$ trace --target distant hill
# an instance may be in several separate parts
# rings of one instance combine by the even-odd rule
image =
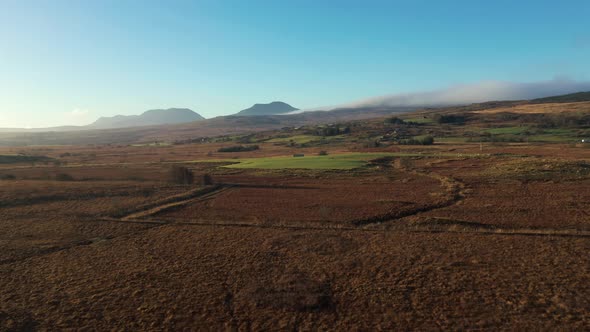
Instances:
[[[529,102],[536,104],[541,103],[562,103],[577,102],[590,101],[590,91],[588,92],[580,92],[563,95],[547,97],[534,99]]]
[[[266,104],[256,104],[249,108],[241,111],[236,114],[242,116],[265,115],[272,115],[283,114],[298,110],[300,110],[286,103],[277,101]]]
[[[85,126],[76,131],[67,131],[59,132],[55,131],[35,132],[26,131],[18,132],[0,132],[0,146],[53,145],[117,144],[132,144],[158,141],[169,142],[206,137],[249,133],[291,127],[351,121],[381,117],[413,111],[418,108],[360,108],[342,109],[335,111],[324,111],[308,112],[296,114],[243,116],[234,115],[224,116],[194,122],[168,125],[136,127],[131,128],[95,129]]]
[[[169,109],[159,109],[149,110],[139,115],[133,115],[127,116],[123,115],[119,115],[111,117],[102,117],[93,123],[87,126],[87,129],[106,129],[121,128],[143,126],[149,126],[169,124],[176,124],[204,120],[202,116],[192,110],[184,108],[171,108]]]
[[[76,127],[62,127],[27,129],[0,128],[0,146],[96,144],[129,144],[160,141],[172,142],[198,138],[250,133],[283,128],[354,121],[367,119],[389,117],[395,114],[414,112],[414,117],[429,116],[434,113],[441,114],[472,113],[496,113],[500,112],[529,113],[587,112],[590,105],[590,92],[582,92],[572,94],[531,100],[495,101],[438,108],[426,108],[418,106],[408,107],[394,107],[390,106],[337,108],[330,111],[310,111],[293,114],[284,114],[296,109],[284,103],[277,102],[264,105],[262,109],[266,111],[265,106],[279,103],[287,106],[282,113],[270,115],[256,115],[251,112],[261,112],[260,104],[234,115],[205,119],[193,111],[186,109],[152,110],[136,116],[118,116],[100,119],[91,125]],[[564,108],[559,105],[536,105],[545,100],[547,104],[573,102],[589,100],[575,107],[570,105]]]

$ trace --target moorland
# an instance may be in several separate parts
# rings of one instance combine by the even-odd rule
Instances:
[[[130,134],[123,131],[92,132],[76,143],[75,133],[24,134],[4,133],[0,156],[0,330],[68,329],[173,330],[313,330],[436,329],[587,330],[590,326],[590,179],[590,101],[578,96],[530,101],[496,102],[408,111],[373,109],[371,118],[349,109],[345,118],[323,112],[314,122],[308,114],[287,118],[267,117],[271,127],[254,123],[259,117],[236,117],[204,123],[137,129]],[[43,135],[60,138],[42,145]],[[252,125],[235,129],[246,121]]]

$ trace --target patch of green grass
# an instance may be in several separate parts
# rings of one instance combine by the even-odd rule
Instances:
[[[566,135],[571,136],[575,135],[575,133],[572,129],[560,128],[556,128],[554,129],[547,129],[543,130],[544,135],[545,134],[560,135],[564,136]]]
[[[438,143],[463,143],[468,141],[468,138],[466,137],[435,137],[435,142]]]
[[[414,117],[416,118],[412,118],[404,119],[405,122],[411,122],[424,124],[433,123],[435,122],[434,119],[430,118],[418,117]]]
[[[572,130],[563,128],[547,129],[541,130],[532,128],[525,126],[519,127],[507,127],[487,129],[483,132],[493,134],[492,140],[502,141],[503,138],[506,141],[510,141],[510,137],[523,141],[535,142],[558,143],[576,141],[576,133]],[[525,135],[527,131],[535,133],[531,135]]]
[[[301,135],[294,135],[296,136],[284,137],[279,137],[268,140],[265,142],[276,143],[288,143],[292,141],[297,144],[304,144],[316,141],[331,141],[341,139],[345,137],[345,135],[327,136]]]
[[[575,141],[576,137],[552,135],[542,134],[540,135],[533,135],[528,137],[529,141],[532,142],[560,143],[567,142]]]
[[[279,137],[268,140],[267,142],[274,143],[287,143],[291,141],[292,141],[298,144],[302,144],[321,139],[322,138],[318,136],[308,135],[294,135],[296,136],[284,137]]]
[[[316,156],[296,157],[288,156],[286,157],[258,158],[253,159],[241,160],[238,162],[240,163],[223,166],[229,168],[246,168],[269,169],[289,169],[293,168],[306,169],[352,169],[360,167],[364,165],[366,162],[360,159],[348,158],[343,158],[335,156]]]
[[[553,129],[545,129],[542,134],[534,135],[529,136],[529,141],[542,142],[555,142],[559,143],[563,142],[576,141],[577,139],[576,134],[573,130],[569,129],[561,128],[557,128]]]
[[[137,147],[155,147],[164,146],[168,146],[172,145],[170,143],[160,142],[152,142],[154,143],[137,144],[133,144],[130,146]]]
[[[519,126],[515,127],[509,127],[493,128],[485,130],[485,132],[496,135],[506,134],[515,135],[522,134],[528,130],[529,130],[529,127],[524,126],[522,127]]]
[[[379,158],[386,157],[482,157],[488,155],[472,154],[433,154],[411,153],[345,153],[325,156],[316,156],[318,155],[300,157],[286,156],[258,158],[231,159],[221,160],[212,160],[194,161],[197,162],[230,162],[233,164],[221,166],[226,168],[247,169],[313,169],[324,170],[333,169],[348,170],[363,167],[368,161]]]
[[[0,155],[0,164],[26,163],[42,162],[46,162],[53,161],[54,159],[44,156],[37,156],[15,155]]]

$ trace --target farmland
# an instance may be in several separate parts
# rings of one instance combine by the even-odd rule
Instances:
[[[252,134],[218,136],[194,143],[142,142],[124,145],[62,145],[0,148],[0,174],[0,330],[113,329],[138,330],[170,329],[263,330],[484,329],[542,330],[547,329],[584,330],[590,328],[590,234],[590,148],[576,141],[583,127],[539,128],[534,119],[510,117],[491,126],[488,118],[497,112],[468,113],[464,124],[439,124],[430,113],[408,114],[406,123],[392,124],[383,118],[344,123],[352,133],[321,138],[316,127],[265,131]],[[194,184],[173,183],[170,178],[171,167],[184,167],[194,175]],[[434,134],[434,145],[404,145],[398,140]],[[219,152],[222,148],[254,143],[260,146],[256,151]],[[482,138],[528,136],[530,141],[509,142]],[[536,143],[535,134],[547,138]],[[543,106],[543,113],[556,106]],[[529,117],[530,106],[522,113]]]

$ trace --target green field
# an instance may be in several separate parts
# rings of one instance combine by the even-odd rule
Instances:
[[[526,137],[528,141],[533,142],[561,143],[562,142],[575,141],[577,138],[575,132],[569,129],[564,129],[560,128],[536,130],[526,126],[521,126],[517,127],[505,127],[488,129],[484,131],[497,136],[498,137],[515,136]],[[532,131],[535,133],[531,135],[524,135],[528,131]]]
[[[294,135],[296,136],[284,137],[279,137],[268,140],[267,142],[274,143],[287,143],[292,141],[298,144],[302,144],[307,143],[311,141],[320,139],[321,138],[317,136],[307,135]]]
[[[286,156],[259,158],[231,159],[219,160],[212,160],[194,161],[197,162],[230,162],[233,164],[221,166],[225,168],[244,169],[316,169],[323,170],[335,169],[346,170],[358,168],[365,166],[368,161],[383,157],[476,157],[486,156],[477,154],[431,154],[409,153],[345,153],[325,156],[312,155],[301,157]]]
[[[137,147],[152,147],[169,146],[173,145],[171,143],[163,142],[155,142],[151,143],[137,144],[133,144],[130,146]]]
[[[570,129],[564,128],[555,128],[551,129],[543,129],[542,133],[529,136],[529,141],[534,142],[560,143],[568,142],[577,141],[579,140],[577,136],[575,131]]]
[[[468,142],[468,138],[466,137],[436,137],[435,139],[435,143],[463,143]]]
[[[485,130],[485,132],[496,135],[500,135],[505,134],[515,135],[522,134],[528,130],[529,130],[529,127],[523,126],[519,126],[515,127],[506,127],[494,128]]]
[[[408,118],[403,120],[406,122],[410,122],[424,124],[428,124],[436,122],[431,118],[417,117],[413,117],[415,118]]]
[[[37,156],[15,155],[0,155],[0,164],[26,163],[42,162],[46,162],[53,161],[53,159],[45,156]]]
[[[288,143],[292,141],[297,144],[303,144],[315,141],[327,140],[327,141],[344,138],[344,135],[332,136],[322,137],[324,136],[304,135],[294,135],[296,136],[284,137],[279,137],[268,140],[267,142],[274,143]]]

